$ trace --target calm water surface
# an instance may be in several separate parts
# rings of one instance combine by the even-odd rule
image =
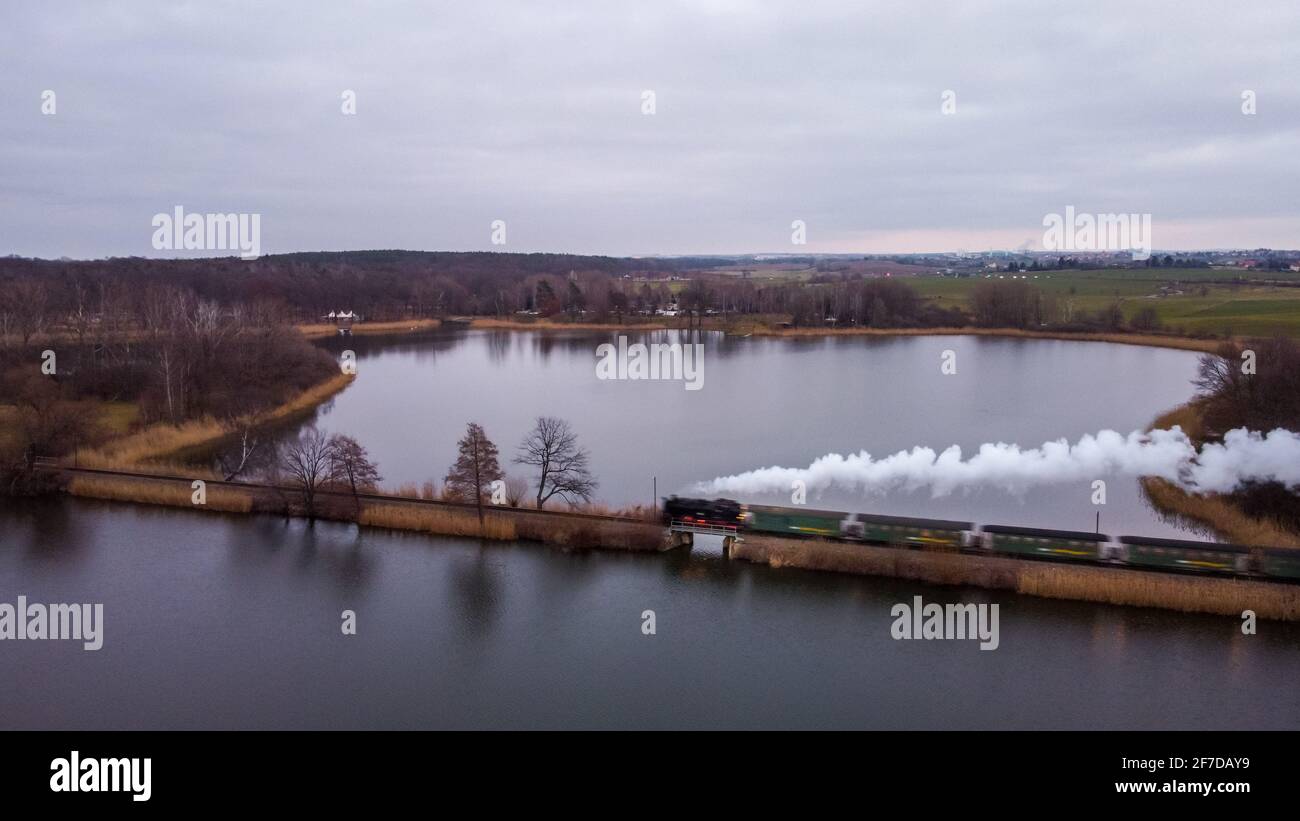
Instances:
[[[378,461],[388,485],[445,477],[467,420],[478,421],[501,449],[503,468],[528,475],[507,461],[538,414],[567,418],[590,453],[600,500],[616,504],[651,503],[656,476],[660,495],[689,492],[695,482],[767,466],[804,467],[822,455],[866,450],[878,458],[920,445],[940,451],[956,443],[968,458],[985,442],[1008,442],[1030,447],[1112,428],[1127,434],[1190,398],[1198,356],[1191,352],[1102,343],[965,336],[876,338],[764,339],[659,332],[633,336],[633,341],[701,341],[705,347],[703,389],[688,392],[682,382],[604,381],[595,378],[596,347],[618,337],[607,333],[457,331],[400,341],[362,337],[331,341],[332,350],[354,349],[359,373],[356,382],[317,414],[316,424],[360,439]],[[1164,522],[1146,503],[1134,478],[1097,476],[1108,481],[1106,506],[1093,505],[1091,480],[1043,486],[1018,495],[993,487],[934,499],[928,489],[871,494],[848,490],[809,495],[808,505],[826,508],[1093,531],[1099,511],[1103,533],[1194,536]],[[789,504],[789,494],[741,496],[741,501]],[[957,373],[945,376],[939,367],[945,350],[955,352]]]
[[[1300,626],[1262,623],[1258,636],[1242,636],[1236,619],[1031,599],[984,591],[776,569],[700,555],[565,554],[532,545],[498,545],[366,531],[350,526],[122,506],[67,499],[0,509],[0,601],[103,602],[105,646],[88,653],[77,642],[5,641],[0,646],[0,728],[218,728],[615,727],[1107,728],[1300,727]],[[999,649],[982,652],[974,641],[894,641],[889,608],[920,593],[928,602],[997,601],[1001,607]],[[340,613],[357,612],[358,636],[341,635]],[[657,635],[641,635],[641,612],[656,611]]]
[[[1035,599],[985,591],[766,568],[707,554],[565,554],[534,545],[495,545],[261,517],[240,517],[65,500],[8,502],[0,512],[0,600],[104,603],[104,649],[88,653],[76,642],[4,641],[0,647],[0,728],[640,727],[1093,728],[1300,727],[1300,626],[1263,623],[1256,636],[1242,636],[1238,620]],[[1128,432],[1188,397],[1195,355],[1116,345],[965,337],[788,341],[706,337],[705,389],[689,393],[680,383],[602,382],[594,378],[595,347],[609,335],[458,332],[402,341],[348,340],[359,355],[358,381],[316,415],[318,425],[358,437],[378,459],[390,484],[443,476],[466,420],[480,421],[508,455],[538,412],[569,418],[591,452],[603,499],[618,503],[649,501],[653,475],[665,493],[714,476],[771,464],[802,465],[827,452],[866,449],[881,455],[923,443],[937,448],[1001,440],[1030,445],[1110,427]],[[1090,487],[1051,486],[1017,497],[995,489],[932,500],[928,493],[828,496],[814,502],[824,506],[1065,527],[1091,527]],[[982,652],[975,641],[894,641],[890,608],[917,595],[934,602],[994,602],[1000,605],[1000,648]],[[1145,507],[1132,480],[1113,482],[1102,520],[1107,531],[1172,532]],[[358,636],[341,635],[342,611],[357,612]],[[957,352],[957,376],[938,370],[943,350]],[[656,612],[657,635],[640,632],[645,609]]]

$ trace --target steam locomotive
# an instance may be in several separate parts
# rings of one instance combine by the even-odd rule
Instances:
[[[743,504],[730,500],[687,499],[674,496],[664,500],[663,517],[665,527],[675,522],[695,526],[735,528],[738,532],[747,531],[797,537],[818,537],[932,551],[992,554],[1052,561],[1115,565],[1169,571],[1300,581],[1300,549],[1228,544],[1133,536],[1110,537],[1105,534],[996,525],[982,525],[966,522]]]

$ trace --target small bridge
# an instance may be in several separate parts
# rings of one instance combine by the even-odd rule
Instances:
[[[730,557],[731,547],[737,542],[743,540],[735,526],[705,524],[692,521],[675,519],[670,522],[667,534],[668,539],[667,550],[683,546],[692,547],[695,534],[722,537],[723,555]]]

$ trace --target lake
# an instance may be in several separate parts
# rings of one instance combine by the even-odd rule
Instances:
[[[868,451],[878,458],[920,445],[939,451],[955,443],[968,458],[984,442],[1006,442],[1028,447],[1112,429],[1125,433],[1146,428],[1157,415],[1190,399],[1199,355],[1192,352],[1106,343],[971,336],[919,337],[734,338],[713,331],[691,336],[673,330],[629,335],[632,342],[700,342],[704,351],[702,388],[688,391],[683,381],[603,380],[596,378],[597,349],[619,337],[616,333],[460,330],[400,339],[361,336],[327,342],[333,352],[355,351],[358,378],[309,422],[359,439],[377,461],[388,486],[442,479],[456,456],[456,444],[469,420],[477,421],[500,449],[506,472],[530,474],[508,461],[538,414],[568,419],[589,452],[599,500],[615,505],[652,503],[656,481],[659,495],[691,493],[696,482],[772,465],[805,467],[823,454]],[[810,507],[1092,531],[1099,512],[1102,533],[1200,537],[1166,522],[1147,504],[1135,479],[1101,475],[1082,481],[1034,487],[1017,494],[990,486],[934,498],[928,489],[884,491],[832,490],[807,496]],[[737,495],[744,502],[790,504],[790,493]],[[1094,505],[1092,479],[1107,481],[1106,505]],[[942,373],[945,352],[951,352],[956,373]]]
[[[693,552],[570,554],[532,544],[490,544],[263,516],[239,516],[64,499],[5,501],[0,513],[0,601],[103,603],[103,649],[85,652],[79,642],[0,642],[0,728],[671,728],[1300,728],[1300,625],[1261,622],[1257,635],[1242,635],[1238,619],[1039,599],[992,591],[772,568],[723,559],[702,539]],[[327,343],[357,354],[358,379],[307,422],[357,437],[375,455],[390,485],[443,476],[467,420],[481,422],[507,459],[538,413],[568,418],[591,453],[601,499],[617,504],[650,503],[654,476],[662,495],[716,476],[774,464],[801,466],[828,452],[867,449],[879,456],[916,445],[976,447],[987,440],[1034,445],[1109,428],[1131,431],[1189,397],[1197,356],[1184,352],[1107,344],[970,337],[732,339],[706,334],[703,389],[688,392],[681,382],[596,380],[596,350],[612,334],[451,331],[410,339],[355,338]],[[839,491],[808,500],[816,506],[1091,530],[1096,510],[1086,484],[1041,486],[1019,496],[992,487],[935,499],[926,491],[866,495]],[[892,608],[919,595],[928,603],[997,604],[1001,615],[997,650],[980,650],[978,641],[895,641]],[[1179,533],[1144,505],[1133,479],[1111,482],[1101,524],[1109,532]],[[357,635],[341,632],[344,610],[356,613]],[[941,373],[945,350],[956,354],[956,374]],[[655,631],[644,634],[645,612],[653,610]]]
[[[93,652],[72,641],[0,641],[0,728],[758,728],[1300,728],[1295,682],[1300,678],[1300,625],[1261,622],[1258,635],[1242,636],[1237,619],[1037,599],[984,590],[930,587],[902,581],[776,569],[699,554],[567,554],[535,545],[506,545],[376,531],[346,525],[119,505],[64,498],[0,509],[0,601],[103,603],[104,647]],[[891,607],[918,594],[933,602],[998,603],[1001,637],[996,650],[982,651],[974,641],[908,641],[891,639]],[[357,635],[341,634],[342,611],[356,612]],[[655,634],[642,634],[644,611],[655,612]]]

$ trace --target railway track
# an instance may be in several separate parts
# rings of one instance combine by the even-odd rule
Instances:
[[[1209,573],[1197,570],[1138,565],[1102,560],[1059,559],[1050,557],[1016,554],[1007,557],[1048,564],[1101,567],[1177,576],[1230,578],[1287,585],[1300,584],[1300,580],[1248,573]],[[37,461],[34,466],[40,470],[72,476],[98,476],[131,481],[176,483],[191,487],[194,477],[62,465],[50,460]],[[580,520],[603,523],[617,523],[662,526],[662,522],[623,516],[616,516],[570,511],[509,507],[494,505],[489,508],[496,515],[549,517],[559,521]],[[367,503],[400,506],[418,506],[435,509],[477,512],[477,506],[472,503],[432,500],[372,493],[357,493],[356,498]],[[826,534],[777,532],[761,529],[742,528],[741,533],[748,529],[755,535],[799,539],[821,539],[848,544],[862,543],[904,551],[924,550],[913,545],[840,537]],[[204,479],[207,486],[292,496],[301,492],[293,486],[265,483]],[[350,491],[320,490],[316,495],[320,497],[350,500],[354,497]],[[969,546],[962,546],[950,552],[971,556],[988,556],[991,552]]]

